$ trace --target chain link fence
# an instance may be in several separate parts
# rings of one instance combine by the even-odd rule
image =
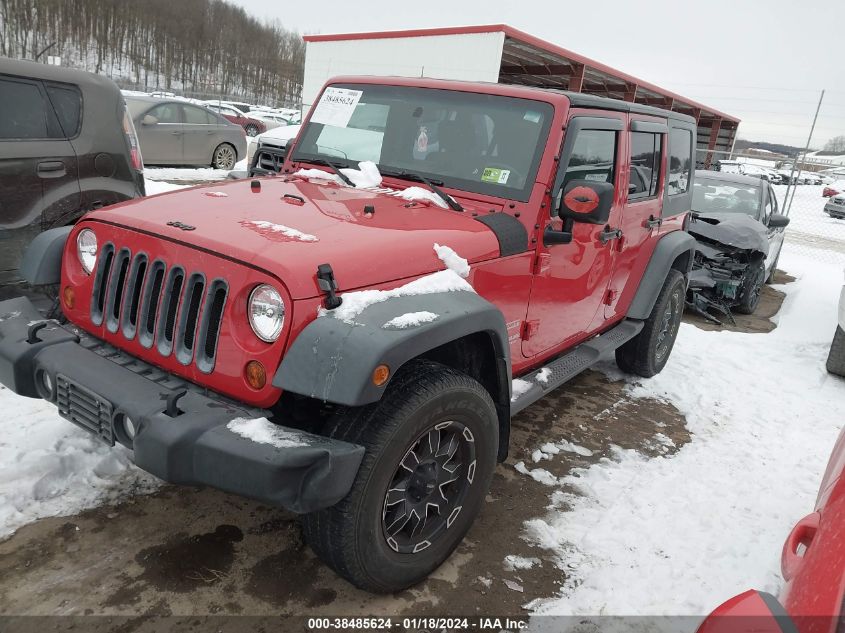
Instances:
[[[697,158],[698,168],[745,174],[769,181],[775,194],[778,204],[777,212],[789,216],[790,223],[786,230],[784,248],[828,262],[845,264],[845,190],[841,189],[838,196],[824,196],[825,189],[836,188],[835,182],[845,186],[845,166],[841,167],[842,175],[828,171],[837,167],[810,164],[785,156],[767,156],[765,152],[722,152],[699,150]],[[834,217],[825,211],[826,204],[834,213]],[[836,217],[837,211],[844,215],[841,219]]]

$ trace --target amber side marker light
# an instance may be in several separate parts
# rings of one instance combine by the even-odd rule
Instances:
[[[255,360],[251,360],[246,364],[245,371],[245,375],[247,382],[252,389],[261,390],[266,384],[266,371],[262,363]]]
[[[386,365],[383,364],[376,367],[373,372],[372,376],[372,380],[373,384],[380,387],[386,383],[388,379],[390,374],[390,368]]]
[[[70,286],[66,286],[63,290],[62,295],[63,301],[65,305],[68,309],[73,309],[75,304],[75,293],[74,289]]]

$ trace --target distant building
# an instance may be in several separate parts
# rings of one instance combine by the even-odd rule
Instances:
[[[814,151],[807,154],[802,164],[802,168],[816,172],[833,170],[838,172],[845,171],[845,153],[835,153],[824,151]]]

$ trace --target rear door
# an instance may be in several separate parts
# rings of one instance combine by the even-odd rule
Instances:
[[[573,179],[613,183],[615,187],[614,202],[607,226],[576,222],[571,226],[572,240],[569,244],[541,245],[538,250],[522,346],[523,355],[527,357],[564,348],[586,338],[592,333],[594,320],[604,304],[612,267],[615,239],[602,242],[599,234],[618,227],[624,198],[619,187],[629,179],[622,174],[624,144],[623,135],[628,116],[622,113],[572,109],[568,124],[556,187],[563,188]],[[550,221],[557,229],[563,223],[558,217]]]
[[[629,133],[625,135],[625,147],[626,167],[623,171],[621,183],[625,200],[622,206],[619,224],[623,235],[614,245],[615,254],[612,275],[603,316],[611,320],[617,317],[617,308],[622,293],[633,272],[640,270],[645,264],[650,253],[643,245],[659,231],[662,205],[664,162],[668,127],[665,121],[655,117],[634,114],[630,115]]]
[[[0,75],[0,92],[3,96],[0,111],[0,275],[5,275],[18,268],[23,251],[34,236],[41,231],[63,223],[62,219],[72,215],[79,209],[80,195],[76,155],[55,114],[44,84],[40,81],[4,75]]]
[[[202,165],[211,164],[215,141],[219,126],[216,116],[201,108],[183,103],[182,107],[183,133],[183,153],[186,163]]]

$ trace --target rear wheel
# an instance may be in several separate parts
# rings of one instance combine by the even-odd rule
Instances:
[[[422,581],[446,559],[462,540],[483,505],[495,467],[498,444],[498,420],[490,394],[475,380],[444,365],[428,361],[414,361],[401,369],[379,403],[342,412],[329,425],[328,436],[365,445],[365,456],[350,493],[335,506],[304,516],[305,538],[317,555],[340,575],[361,589],[377,592],[396,592]]]
[[[664,368],[676,340],[684,305],[686,282],[684,275],[677,270],[671,268],[649,317],[644,322],[643,330],[635,337],[616,350],[616,363],[623,371],[651,378]]]
[[[845,376],[845,330],[840,326],[838,326],[834,335],[826,365],[827,371],[836,375]]]
[[[740,302],[733,308],[737,313],[749,315],[753,314],[759,305],[760,297],[766,277],[764,262],[760,260],[751,263],[745,273],[740,286]]]
[[[222,169],[229,170],[233,169],[237,159],[237,154],[235,148],[231,145],[227,143],[223,143],[215,148],[212,159],[212,166],[216,169]]]

